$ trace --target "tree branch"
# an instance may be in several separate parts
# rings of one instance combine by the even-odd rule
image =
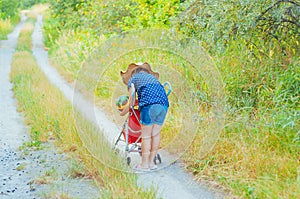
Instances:
[[[265,10],[265,11],[260,14],[256,20],[256,22],[260,21],[264,15],[274,8],[275,7],[282,3],[290,3],[292,4],[300,7],[300,3],[299,5],[297,2],[290,0],[280,0],[278,1]]]
[[[284,22],[290,23],[298,27],[299,28],[300,28],[300,24],[299,24],[294,21],[284,18],[282,18],[281,23],[286,23]]]

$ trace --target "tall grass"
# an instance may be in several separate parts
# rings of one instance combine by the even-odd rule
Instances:
[[[156,198],[155,190],[152,189],[146,190],[138,186],[136,175],[130,173],[122,172],[121,166],[125,164],[110,148],[108,144],[104,142],[100,132],[77,112],[75,113],[77,121],[75,122],[72,106],[58,89],[50,83],[45,75],[40,69],[28,48],[18,48],[13,57],[11,79],[14,85],[13,89],[19,105],[19,111],[23,112],[25,116],[25,121],[30,128],[30,132],[33,138],[31,145],[39,146],[40,142],[46,142],[54,137],[57,145],[67,152],[72,152],[80,161],[84,162],[86,169],[84,175],[93,178],[101,187],[101,198],[138,198],[142,195],[145,198]],[[30,37],[33,29],[32,22],[28,22],[24,27],[18,41],[18,46],[31,46]],[[114,161],[115,168],[107,167],[106,162],[100,161],[103,160]]]
[[[31,37],[32,31],[34,27],[35,18],[29,18],[27,21],[27,23],[25,23],[20,34],[19,40],[17,44],[16,49],[18,51],[26,51],[31,52],[32,45],[31,42]]]
[[[0,40],[6,39],[7,38],[7,34],[11,32],[13,30],[13,26],[10,19],[0,19]]]
[[[84,30],[79,32],[73,31],[63,32],[60,36],[55,42],[54,48],[56,48],[55,52],[51,52],[53,61],[63,67],[63,70],[59,69],[62,67],[57,67],[61,72],[66,71],[65,75],[73,76],[69,77],[70,81],[74,76],[76,78],[78,72],[81,66],[84,62],[90,55],[93,51],[95,46],[97,46],[98,38],[96,38],[87,31]]]
[[[118,124],[122,125],[122,118],[118,117],[113,101],[121,94],[126,94],[126,88],[120,80],[119,71],[125,70],[128,64],[132,62],[147,61],[162,74],[161,81],[169,80],[173,83],[174,93],[170,96],[171,106],[165,126],[162,133],[162,147],[166,146],[175,139],[184,138],[176,136],[181,131],[189,131],[191,126],[184,118],[196,115],[202,119],[198,124],[198,130],[192,143],[182,158],[186,163],[186,168],[193,173],[198,180],[216,181],[233,193],[243,198],[296,198],[300,195],[299,190],[299,151],[300,145],[299,130],[299,86],[299,58],[291,53],[288,58],[282,57],[275,47],[269,57],[262,56],[258,59],[253,57],[243,41],[231,41],[226,51],[215,55],[214,59],[223,76],[223,80],[226,85],[227,102],[226,107],[226,123],[224,131],[213,151],[204,158],[201,150],[206,133],[211,124],[208,120],[211,103],[210,93],[201,77],[193,76],[198,73],[177,57],[167,53],[159,53],[149,50],[143,50],[129,53],[115,60],[111,60],[111,65],[100,64],[105,60],[99,60],[102,55],[97,52],[88,59],[86,64],[82,65],[87,73],[85,78],[79,79],[65,69],[61,69],[72,79],[79,81],[83,90],[94,93],[97,103],[110,113],[112,119]],[[54,58],[59,67],[60,62],[76,62],[77,67],[81,64],[71,56],[61,55],[65,47],[71,53],[79,54],[74,49],[78,42],[64,40]],[[182,114],[186,108],[186,104],[192,105],[193,112],[189,112],[190,116]],[[182,85],[186,85],[195,92],[188,94]],[[115,48],[122,48],[122,44],[115,44]],[[197,104],[191,99],[198,98]],[[185,135],[184,139],[188,139],[190,135]],[[96,77],[95,74],[102,74]]]
[[[0,17],[0,40],[7,39],[7,35],[12,31],[13,31],[14,26],[20,21],[20,15],[16,15],[10,18],[2,19]]]
[[[245,198],[296,198],[300,196],[299,187],[299,150],[300,146],[299,137],[299,130],[300,126],[299,121],[299,87],[300,83],[299,78],[299,58],[294,57],[286,61],[275,56],[270,58],[264,58],[261,60],[253,59],[246,47],[237,42],[232,42],[226,52],[216,56],[215,59],[221,69],[227,87],[226,91],[228,100],[226,129],[212,153],[205,159],[201,160],[196,152],[200,145],[197,137],[192,148],[185,158],[187,162],[187,167],[200,179],[214,179],[229,187],[235,194]]]

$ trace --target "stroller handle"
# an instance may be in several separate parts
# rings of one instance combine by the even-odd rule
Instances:
[[[135,97],[135,87],[133,83],[131,83],[131,90],[132,88],[131,99],[132,100],[131,103],[133,104],[130,104],[130,107],[134,107],[135,101],[136,100]]]
[[[167,91],[167,96],[169,96],[172,91],[172,89],[171,85],[167,80],[166,83],[165,81],[163,85],[165,88],[166,86],[168,90]]]

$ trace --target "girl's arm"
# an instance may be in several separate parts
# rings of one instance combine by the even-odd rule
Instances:
[[[126,115],[129,111],[130,107],[134,105],[134,101],[131,99],[135,99],[136,95],[135,97],[135,89],[134,84],[131,84],[131,87],[129,89],[129,104],[128,102],[124,109],[120,112],[120,116],[122,116]]]

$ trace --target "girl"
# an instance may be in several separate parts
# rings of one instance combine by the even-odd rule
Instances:
[[[168,110],[169,104],[165,89],[159,81],[158,78],[158,73],[154,73],[151,69],[149,64],[145,63],[141,65],[129,65],[128,69],[133,66],[131,70],[127,70],[125,74],[121,72],[121,74],[123,81],[127,85],[129,92],[129,102],[128,104],[119,115],[123,116],[129,112],[129,107],[132,102],[131,98],[131,93],[137,93],[140,113],[140,119],[142,135],[142,162],[134,167],[135,170],[146,171],[153,170],[157,168],[153,160],[156,155],[159,148],[160,142],[160,133]],[[126,74],[130,73],[130,80],[128,74],[126,80]]]

